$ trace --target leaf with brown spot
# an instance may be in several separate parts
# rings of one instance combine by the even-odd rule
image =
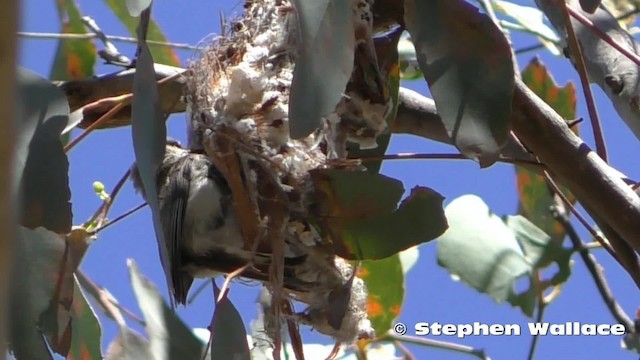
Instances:
[[[516,179],[519,196],[519,214],[524,216],[552,237],[555,241],[560,241],[565,235],[564,227],[553,218],[552,207],[564,205],[547,184],[543,176],[520,166],[516,166]],[[537,95],[567,120],[575,120],[576,112],[576,91],[573,83],[568,83],[563,87],[557,86],[552,76],[538,58],[534,58],[522,72],[523,82]],[[575,204],[575,197],[567,190],[563,188],[563,193]],[[578,129],[577,124],[571,128],[578,136]]]
[[[412,188],[411,194],[398,205],[404,190],[400,181],[378,174],[359,171],[347,171],[331,169],[312,170],[311,175],[316,191],[314,195],[316,202],[312,211],[324,235],[332,241],[336,254],[347,259],[383,259],[410,247],[436,238],[446,230],[447,224],[442,207],[443,197],[432,189],[421,187]]]
[[[72,80],[86,78],[94,75],[94,67],[97,53],[95,45],[91,40],[61,39],[59,43],[51,70],[50,78],[54,80]],[[82,22],[82,13],[74,0],[56,0],[56,4],[58,15],[61,25],[62,33],[68,34],[77,33],[81,34],[86,32],[86,28]]]
[[[405,279],[400,260],[400,256],[397,254],[381,260],[369,260],[363,261],[358,276],[364,280],[367,287],[368,293],[367,311],[368,316],[377,335],[380,336],[384,334],[391,328],[392,324],[398,315],[404,299],[405,283]]]

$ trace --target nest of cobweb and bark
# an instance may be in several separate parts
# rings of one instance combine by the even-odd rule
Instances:
[[[314,180],[323,169],[363,170],[358,161],[346,159],[346,142],[351,128],[340,125],[340,116],[324,119],[321,127],[303,139],[292,139],[289,135],[289,97],[295,61],[296,17],[289,1],[279,0],[247,1],[243,16],[227,24],[226,35],[217,39],[191,64],[186,97],[190,130],[189,147],[202,149],[225,177],[232,192],[234,209],[243,234],[242,251],[271,255],[271,262],[267,267],[250,261],[247,267],[241,269],[240,276],[262,281],[271,292],[273,315],[278,319],[294,319],[332,337],[338,342],[351,342],[359,338],[369,338],[375,335],[366,314],[367,290],[352,264],[334,254],[331,238],[319,226],[322,216],[327,213],[326,205],[316,188]],[[291,300],[306,304],[306,309],[300,313],[282,313],[283,304]],[[370,11],[368,1],[353,1],[354,16],[363,17],[356,11]],[[379,123],[372,130],[359,132],[374,138],[380,133],[381,127]],[[269,334],[277,339],[279,331]],[[292,258],[305,260],[291,263]]]

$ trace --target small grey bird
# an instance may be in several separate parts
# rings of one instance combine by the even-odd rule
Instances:
[[[185,304],[189,289],[195,277],[213,277],[222,272],[231,271],[246,264],[250,256],[249,252],[242,250],[243,242],[232,206],[231,191],[223,176],[205,154],[196,153],[183,149],[176,141],[167,141],[164,159],[156,175],[161,222],[168,251],[174,298],[178,304]],[[131,175],[134,186],[146,199],[137,167],[133,165]]]
[[[156,180],[161,221],[169,259],[174,298],[177,304],[185,304],[189,290],[195,278],[208,278],[231,272],[251,262],[252,266],[245,270],[241,276],[261,281],[268,281],[271,255],[267,253],[253,253],[245,249],[240,227],[232,203],[232,193],[225,178],[206,155],[195,150],[191,151],[183,148],[176,141],[168,140],[163,161],[158,171]],[[304,263],[307,257],[304,253],[294,251],[285,258],[285,282],[290,289],[302,289],[309,286],[296,278],[295,268]],[[138,170],[134,163],[131,172],[131,177],[134,187],[146,198]]]

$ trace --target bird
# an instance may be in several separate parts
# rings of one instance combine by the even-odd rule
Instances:
[[[163,161],[158,170],[156,179],[161,223],[168,252],[170,267],[170,275],[173,285],[173,295],[177,304],[185,305],[188,292],[195,278],[214,277],[223,272],[239,268],[249,261],[250,253],[242,249],[243,242],[237,220],[232,207],[231,191],[224,177],[205,154],[184,149],[177,141],[168,140]],[[134,163],[131,173],[131,178],[135,189],[146,198],[138,170]]]

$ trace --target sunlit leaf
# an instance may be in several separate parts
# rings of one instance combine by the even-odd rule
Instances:
[[[404,189],[400,181],[382,175],[356,171],[326,170],[313,170],[312,177],[317,192],[316,197],[319,203],[316,216],[323,231],[331,238],[336,253],[343,258],[352,259],[381,259],[418,244],[432,240],[443,233],[448,226],[442,208],[443,196],[428,188],[418,187],[413,189],[408,197],[398,206]]]
[[[58,41],[58,46],[50,74],[50,78],[54,80],[67,80],[80,79],[92,76],[94,73],[94,67],[97,53],[96,48],[92,40],[62,39]],[[69,34],[73,33],[78,34],[86,33],[86,29],[82,21],[82,14],[75,0],[56,0],[56,4],[58,15],[61,25],[62,33]]]
[[[540,286],[544,289],[550,286],[562,283],[570,275],[570,261],[571,251],[564,249],[541,230],[523,217],[510,217],[507,223],[491,212],[486,204],[476,195],[466,195],[452,201],[445,210],[450,226],[448,230],[438,241],[438,263],[463,282],[473,288],[492,297],[498,303],[507,302],[522,309],[527,316],[532,316],[536,305],[537,288],[531,284],[538,280],[534,278],[536,269],[543,268],[556,261],[560,270],[550,279],[545,279]],[[522,278],[528,279],[529,283],[527,290],[517,293],[515,287],[516,280]]]
[[[386,333],[391,328],[392,324],[399,314],[401,309],[404,298],[405,284],[405,279],[399,255],[395,254],[387,258],[379,260],[365,260],[359,269],[358,276],[364,280],[368,291],[367,310],[368,316],[377,335],[380,336]]]
[[[511,18],[520,25],[527,31],[536,35],[539,41],[552,53],[557,56],[562,54],[562,50],[559,45],[560,41],[559,37],[553,29],[545,23],[545,15],[540,9],[530,6],[520,5],[510,1],[495,0],[491,2],[496,10],[503,13]]]
[[[127,7],[127,2],[120,0],[103,0],[106,5],[108,6],[127,29],[132,36],[137,36],[136,31],[138,23],[138,18],[131,16]],[[154,60],[158,63],[167,65],[180,66],[180,60],[176,52],[171,47],[156,45],[150,45],[150,50]],[[147,35],[147,40],[150,40],[162,42],[169,42],[158,25],[153,19],[150,19]],[[138,0],[141,1],[150,1],[148,0]]]
[[[494,163],[507,139],[509,131],[509,123],[514,85],[514,68],[510,46],[502,33],[486,15],[480,13],[477,8],[462,0],[436,0],[428,1],[406,0],[405,4],[405,22],[416,49],[417,60],[428,83],[440,115],[454,144],[468,157],[479,161],[481,166],[485,167]]]
[[[176,313],[164,302],[157,289],[149,280],[139,273],[137,266],[133,260],[127,260],[133,289],[139,306],[143,314],[151,352],[156,359],[169,359],[200,360],[204,349],[200,341],[178,317]]]
[[[564,205],[546,182],[543,176],[528,169],[520,166],[516,166],[516,176],[519,195],[519,213],[530,220],[557,241],[563,240],[565,233],[564,227],[554,218],[552,213],[553,207]],[[531,90],[567,120],[574,120],[576,113],[576,94],[575,87],[571,82],[561,88],[557,86],[547,68],[535,57],[522,72],[523,81]],[[564,188],[563,192],[571,201],[575,202],[575,198]],[[571,128],[577,135],[578,129],[577,124]]]
[[[296,10],[301,36],[297,39],[298,51],[290,93],[289,112],[289,122],[291,137],[296,138],[304,137],[320,126],[321,118],[330,114],[339,102],[349,80],[353,69],[355,40],[353,30],[351,2],[340,0],[317,0],[313,1],[293,0],[292,3]],[[320,50],[323,56],[317,56]]]
[[[21,118],[17,121],[18,133],[15,163],[14,182],[20,185],[21,210],[20,223],[30,228],[41,226],[58,233],[66,233],[71,230],[72,218],[68,173],[69,164],[61,143],[60,136],[68,121],[69,109],[65,95],[50,82],[27,70],[18,70],[19,103]]]

